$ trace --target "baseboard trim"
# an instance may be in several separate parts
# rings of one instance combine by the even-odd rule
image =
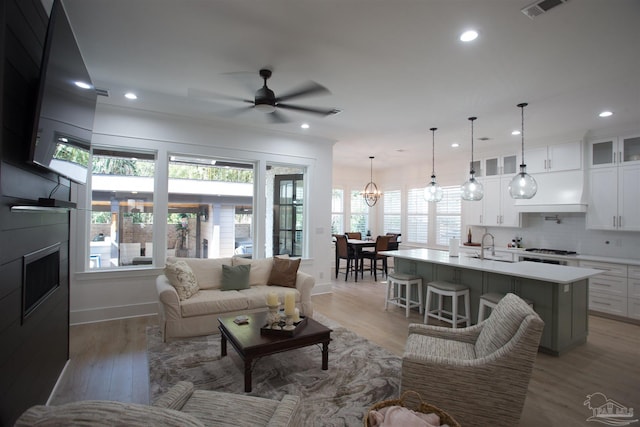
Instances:
[[[311,295],[315,295],[328,293],[332,293],[332,283],[328,282],[330,283],[316,284],[314,286]]]
[[[123,306],[103,307],[92,309],[78,310],[70,312],[70,324],[75,325],[127,318],[155,315],[158,313],[158,302],[150,302],[148,303],[127,305]]]

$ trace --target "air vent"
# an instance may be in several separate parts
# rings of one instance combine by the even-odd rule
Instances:
[[[109,97],[109,93],[107,89],[95,88],[95,90],[98,96],[100,96]]]
[[[562,4],[567,2],[569,0],[541,0],[530,5],[520,10],[525,14],[525,15],[532,19]]]

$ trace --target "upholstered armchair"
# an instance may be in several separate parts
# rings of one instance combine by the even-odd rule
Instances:
[[[462,425],[477,426],[515,426],[519,423],[544,323],[528,304],[514,294],[507,294],[499,303],[486,320],[471,327],[455,329],[419,324],[411,324],[402,363],[401,384],[401,394],[410,389],[418,392],[424,401],[448,412]]]

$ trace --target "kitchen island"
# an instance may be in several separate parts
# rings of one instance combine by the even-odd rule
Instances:
[[[512,292],[526,299],[533,301],[534,309],[545,323],[540,345],[542,351],[555,355],[559,355],[585,342],[588,332],[588,278],[600,274],[601,270],[524,261],[513,263],[496,260],[480,259],[466,256],[450,257],[447,251],[424,249],[405,249],[407,250],[386,251],[381,254],[394,257],[394,269],[399,272],[422,276],[424,287],[429,281],[440,280],[463,284],[469,287],[472,321],[477,320],[479,301],[482,294],[491,292],[504,293]]]

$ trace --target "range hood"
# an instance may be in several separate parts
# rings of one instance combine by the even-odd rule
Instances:
[[[516,211],[520,213],[527,213],[542,212],[547,213],[578,212],[586,212],[587,208],[586,195],[584,194],[585,182],[585,174],[583,170],[576,170],[572,171],[552,172],[533,174],[533,176],[536,180],[538,185],[538,190],[535,196],[531,199],[519,199],[515,201]]]

